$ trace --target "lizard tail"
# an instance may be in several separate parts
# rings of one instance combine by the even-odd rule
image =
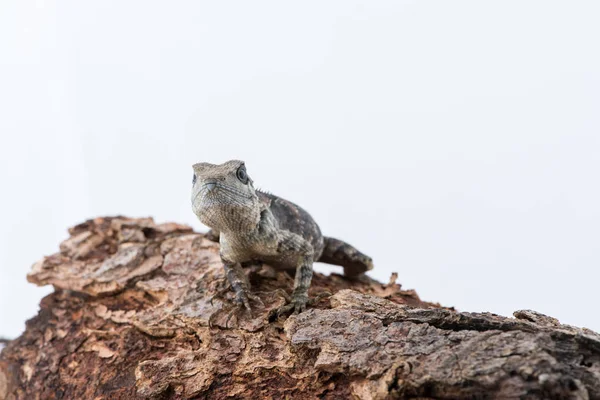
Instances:
[[[324,248],[320,258],[316,261],[341,266],[344,268],[344,275],[348,277],[355,277],[373,268],[373,263],[372,259],[359,251],[349,244],[337,239],[328,237],[324,237]]]

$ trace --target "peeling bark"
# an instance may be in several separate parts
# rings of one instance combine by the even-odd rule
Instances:
[[[550,317],[526,310],[515,312],[513,319],[486,313],[462,313],[420,300],[414,291],[403,291],[393,278],[387,285],[367,278],[351,281],[337,275],[314,274],[311,296],[327,291],[335,293],[304,313],[282,321],[268,321],[269,312],[283,304],[282,290],[290,291],[294,278],[265,265],[248,268],[249,278],[263,305],[255,304],[254,315],[237,313],[218,258],[218,245],[186,226],[175,224],[156,224],[150,219],[116,218],[97,218],[70,229],[71,237],[61,244],[59,252],[36,263],[27,278],[36,285],[53,285],[56,291],[42,300],[40,313],[29,321],[22,336],[8,343],[0,354],[0,399],[19,399],[272,398],[375,399],[398,398],[446,398],[600,399],[600,335],[589,330],[563,325]]]

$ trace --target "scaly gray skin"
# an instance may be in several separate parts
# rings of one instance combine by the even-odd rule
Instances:
[[[236,295],[236,301],[251,312],[249,299],[257,299],[250,291],[250,286],[241,264],[251,262],[264,262],[276,268],[295,270],[294,289],[289,303],[278,310],[277,314],[281,315],[293,310],[297,314],[305,309],[308,301],[308,291],[312,278],[314,261],[343,266],[346,277],[355,277],[373,268],[372,259],[345,242],[323,236],[318,226],[309,214],[297,205],[271,194],[262,192],[254,188],[252,180],[248,177],[244,163],[235,159],[219,165],[200,163],[193,165],[192,209],[202,223],[212,228],[211,235],[219,240],[221,257],[227,277]]]

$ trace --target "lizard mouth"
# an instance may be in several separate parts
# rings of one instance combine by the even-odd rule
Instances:
[[[254,199],[252,195],[248,193],[245,193],[236,188],[213,181],[209,181],[202,184],[197,192],[195,193],[193,202],[196,202],[199,198],[203,201],[211,201],[213,206],[217,205],[217,203],[223,203],[243,205],[246,201]]]
[[[214,192],[214,187],[210,190],[206,190],[204,185],[203,184],[195,193],[192,201],[195,205],[198,201],[203,202],[211,192]]]
[[[212,192],[214,192],[217,187],[217,183],[215,182],[208,182],[203,184],[195,194],[193,199],[194,203],[198,198],[198,197],[207,195],[211,193]]]

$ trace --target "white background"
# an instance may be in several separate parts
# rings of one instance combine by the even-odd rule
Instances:
[[[51,290],[27,284],[25,276],[33,262],[56,251],[68,227],[93,216],[119,214],[186,223],[203,230],[190,210],[191,164],[199,161],[220,162],[234,158],[245,160],[251,177],[261,187],[296,202],[313,214],[326,234],[343,238],[375,258],[372,276],[385,282],[394,270],[405,288],[415,288],[422,298],[469,311],[491,311],[509,316],[516,309],[530,308],[557,317],[563,322],[600,330],[600,315],[597,311],[600,256],[600,23],[600,4],[596,1],[413,1],[202,2],[190,1],[54,1],[2,0],[0,10],[0,336],[15,337],[24,329],[24,321],[36,314],[40,298]],[[318,265],[320,271],[337,270]]]

